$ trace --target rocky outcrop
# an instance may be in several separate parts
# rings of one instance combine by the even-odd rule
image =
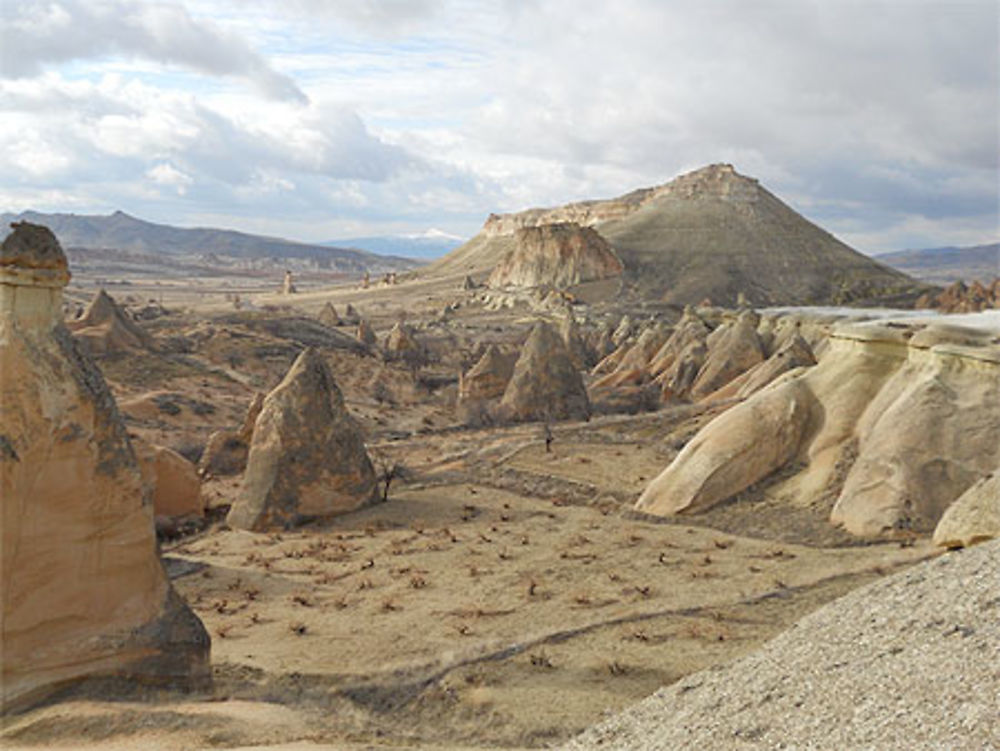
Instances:
[[[804,466],[769,492],[805,506],[825,496],[834,500],[830,519],[856,535],[874,535],[893,530],[931,531],[947,507],[969,487],[1000,464],[1000,350],[994,342],[995,333],[938,324],[890,323],[846,325],[833,331],[829,348],[815,367],[781,376],[776,383],[709,423],[641,497],[644,509],[669,513],[695,507],[706,508],[735,494],[763,478],[759,467],[777,468],[794,461]],[[774,455],[775,435],[785,435],[783,425],[801,438],[794,451],[785,446],[779,458]],[[810,410],[805,430],[800,426],[802,408]],[[719,491],[718,472],[728,478]]]
[[[423,349],[410,328],[404,324],[397,322],[387,334],[384,344],[385,353],[393,358],[409,359],[419,357]]]
[[[781,347],[766,360],[757,364],[718,390],[706,397],[709,402],[732,398],[746,399],[772,382],[785,373],[800,368],[812,367],[817,362],[810,346],[804,339],[796,334],[784,341]]]
[[[132,440],[144,482],[150,493],[157,527],[182,521],[200,519],[204,516],[205,505],[201,497],[201,485],[195,465],[176,452],[166,447],[133,438]]]
[[[478,235],[420,272],[423,276],[456,279],[461,275],[488,273],[517,251],[518,233],[558,223],[574,223],[583,228],[593,227],[612,248],[622,263],[621,284],[590,285],[606,299],[625,294],[676,305],[696,304],[707,299],[731,307],[745,303],[753,306],[843,304],[886,299],[897,305],[909,303],[931,288],[854,250],[789,207],[752,178],[738,173],[731,164],[712,164],[680,176],[666,184],[639,190],[610,200],[575,203],[549,209],[533,209],[503,216],[491,215]]]
[[[636,509],[648,513],[664,516],[707,509],[729,498],[783,466],[796,456],[810,421],[815,399],[801,381],[793,381],[760,393],[743,404],[720,415],[694,437],[682,450],[671,465],[646,488],[636,504]]]
[[[367,348],[373,348],[377,343],[377,337],[375,331],[367,321],[362,319],[357,327],[356,334],[356,340]]]
[[[708,349],[706,359],[691,389],[691,395],[695,400],[704,397],[724,386],[738,376],[765,360],[764,349],[756,330],[760,318],[750,310],[740,313],[737,320],[721,325],[707,337],[706,342]]]
[[[345,325],[358,325],[361,321],[360,313],[356,310],[352,304],[348,303],[343,314],[342,320]]]
[[[929,293],[922,296],[917,300],[915,307],[920,308],[932,308],[948,313],[960,313],[979,312],[984,310],[1000,308],[1000,278],[997,278],[987,285],[975,279],[968,285],[961,281],[956,281],[937,294]]]
[[[311,520],[331,517],[351,511],[373,502],[375,498],[375,474],[358,427],[346,408],[341,393],[321,356],[310,347],[298,357],[280,384],[266,396],[255,424],[242,490],[226,519],[231,526],[255,531],[296,526]]]
[[[99,370],[75,342],[62,322],[62,288],[69,279],[65,258],[53,234],[44,227],[21,222],[4,241],[0,255],[0,591],[0,643],[3,647],[0,704],[4,710],[15,709],[44,697],[50,691],[82,679],[135,682],[150,685],[190,685],[208,681],[209,639],[202,625],[171,588],[157,553],[151,504],[136,458],[114,401]]]
[[[991,475],[978,481],[949,506],[934,530],[933,541],[935,545],[948,548],[965,547],[991,539],[1000,538],[1000,469]]]
[[[580,372],[574,366],[571,358],[561,338],[547,322],[539,321],[535,325],[522,350],[497,412],[501,419],[516,421],[577,419],[589,419],[590,405]]]
[[[297,293],[297,289],[294,284],[292,272],[289,270],[285,270],[282,288],[282,294],[288,295]]]
[[[466,373],[459,376],[458,399],[459,403],[478,400],[483,401],[498,399],[503,396],[514,369],[515,358],[501,354],[495,345],[490,344],[478,362]]]
[[[571,311],[561,319],[560,325],[560,334],[576,368],[582,370],[590,365],[593,357],[586,344],[575,317]]]
[[[620,276],[623,266],[611,246],[593,229],[570,223],[563,223],[518,229],[515,234],[515,245],[495,267],[487,282],[489,287],[536,287],[544,284],[563,289],[584,282]]]
[[[257,392],[249,405],[242,424],[238,431],[226,430],[213,432],[210,436],[198,464],[198,474],[202,476],[229,476],[242,473],[245,469],[255,423],[263,405],[264,395]]]
[[[614,353],[599,364],[614,367],[609,373],[592,384],[592,389],[611,388],[626,385],[640,385],[650,380],[649,366],[652,358],[661,348],[671,334],[670,330],[660,324],[653,324],[644,329],[632,345],[623,345]]]
[[[104,355],[154,349],[154,344],[151,336],[123,312],[111,297],[102,288],[95,296],[82,316],[68,324],[75,337],[84,344],[89,353],[96,355]]]
[[[661,347],[653,356],[649,366],[651,375],[655,378],[672,366],[676,359],[689,350],[691,345],[696,342],[704,343],[712,330],[691,307],[687,307],[671,335]]]
[[[335,307],[328,301],[321,310],[317,318],[319,322],[329,327],[338,327],[344,324]]]

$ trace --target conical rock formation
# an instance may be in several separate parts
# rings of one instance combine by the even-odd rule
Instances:
[[[335,307],[328,301],[321,310],[317,318],[318,318],[319,322],[330,327],[337,327],[342,326],[343,322]]]
[[[83,678],[124,678],[151,685],[187,685],[208,680],[209,638],[202,625],[171,588],[157,553],[152,508],[135,456],[113,398],[97,368],[72,338],[62,322],[62,288],[68,280],[65,257],[49,229],[21,222],[4,241],[0,259],[0,537],[0,643],[2,647],[0,707],[11,710],[38,700],[51,690]]]
[[[343,514],[373,502],[376,488],[374,471],[357,425],[347,410],[340,391],[321,356],[310,347],[298,357],[281,383],[267,395],[255,424],[242,490],[227,519],[231,526],[255,531],[295,526],[310,520]]]
[[[459,379],[458,398],[459,403],[475,400],[490,400],[502,397],[513,372],[515,362],[511,357],[502,355],[495,345],[490,344],[478,362],[466,373],[461,375]]]
[[[513,374],[505,390],[498,412],[502,419],[518,421],[572,419],[589,419],[590,405],[580,372],[575,367],[561,338],[547,322],[539,321],[535,325],[515,365]]]
[[[90,353],[97,355],[102,355],[139,350],[155,349],[152,338],[149,334],[127,316],[109,295],[102,288],[95,296],[82,316],[68,324],[77,339],[83,342]]]

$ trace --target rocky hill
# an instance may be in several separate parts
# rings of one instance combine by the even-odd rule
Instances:
[[[429,275],[472,274],[486,276],[515,245],[516,231],[524,228],[568,221],[593,228],[607,240],[624,264],[624,293],[679,304],[696,304],[707,299],[716,304],[736,304],[741,298],[755,305],[786,304],[857,303],[874,301],[911,302],[926,286],[851,249],[828,232],[802,217],[753,179],[739,174],[730,165],[716,164],[694,171],[658,187],[638,190],[615,199],[574,203],[551,209],[535,209],[507,215],[490,215],[479,235],[426,269]]]
[[[120,211],[107,215],[83,215],[27,211],[19,214],[0,214],[0,225],[4,234],[13,221],[28,221],[49,227],[69,251],[76,268],[89,259],[111,265],[149,265],[182,266],[188,273],[198,268],[229,268],[243,270],[268,270],[274,267],[319,270],[357,274],[366,271],[374,273],[415,268],[420,262],[396,256],[383,256],[361,250],[300,243],[228,230],[208,228],[183,228],[145,221]]]
[[[946,284],[956,281],[965,281],[978,280],[986,282],[1000,276],[1000,243],[963,247],[946,247],[898,251],[877,256],[877,260],[921,280],[936,284]]]

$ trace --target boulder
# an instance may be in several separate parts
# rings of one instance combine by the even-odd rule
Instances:
[[[328,301],[321,310],[317,318],[318,318],[319,322],[330,327],[338,327],[344,324],[335,307]]]
[[[784,465],[797,454],[809,423],[815,399],[801,382],[791,381],[759,393],[741,405],[722,414],[699,431],[664,471],[647,486],[636,504],[636,510],[664,516],[707,509],[756,483]]]
[[[255,424],[242,490],[226,519],[231,526],[255,531],[296,526],[311,520],[330,517],[348,512],[372,503],[376,496],[375,474],[358,427],[346,408],[340,391],[322,358],[315,349],[308,348],[300,354],[280,384],[266,396]]]
[[[561,338],[547,322],[539,321],[535,325],[523,348],[502,398],[498,412],[501,419],[517,421],[575,419],[589,419],[590,405],[580,372],[574,366],[571,358]]]
[[[513,244],[488,277],[487,286],[495,288],[504,286],[531,287],[546,285],[563,288],[586,282],[620,276],[623,270],[622,263],[610,245],[593,229],[568,222],[521,228],[515,231]]]
[[[3,648],[0,681],[0,710],[16,710],[44,698],[50,692],[82,679],[107,682],[107,690],[123,690],[130,684],[194,687],[209,681],[209,638],[202,625],[172,589],[157,552],[151,501],[125,428],[103,376],[62,323],[62,288],[69,279],[65,258],[53,234],[45,227],[20,222],[4,241],[0,255],[0,522],[0,642]]]
[[[248,408],[241,427],[237,431],[227,430],[214,432],[210,435],[198,465],[198,473],[202,476],[210,475],[225,476],[240,474],[245,470],[248,453],[253,434],[254,424],[263,404],[264,394],[256,393]]]
[[[144,481],[151,494],[155,519],[158,524],[203,518],[205,509],[201,496],[201,486],[195,465],[172,449],[133,438],[132,442]]]
[[[933,543],[937,546],[951,548],[967,547],[994,538],[1000,538],[1000,470],[974,484],[945,510],[933,533]]]

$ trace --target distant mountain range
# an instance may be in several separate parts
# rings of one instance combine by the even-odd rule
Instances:
[[[116,257],[123,262],[147,262],[169,266],[182,265],[187,269],[202,267],[221,270],[266,271],[279,267],[300,270],[326,271],[353,274],[408,270],[420,266],[419,262],[409,258],[382,255],[365,250],[321,244],[309,244],[229,230],[208,228],[183,228],[145,221],[120,211],[107,215],[85,215],[26,211],[18,214],[0,213],[2,234],[6,236],[11,221],[27,221],[48,226],[66,249],[85,261],[89,255],[102,258],[102,263],[113,263]]]
[[[957,280],[971,281],[977,279],[986,282],[1000,276],[1000,242],[973,246],[961,247],[951,246],[925,249],[897,251],[878,255],[877,260],[924,281],[940,284],[948,284]]]
[[[432,228],[425,233],[417,234],[344,238],[323,243],[325,245],[359,249],[373,253],[414,258],[427,259],[437,258],[460,246],[467,239]]]

